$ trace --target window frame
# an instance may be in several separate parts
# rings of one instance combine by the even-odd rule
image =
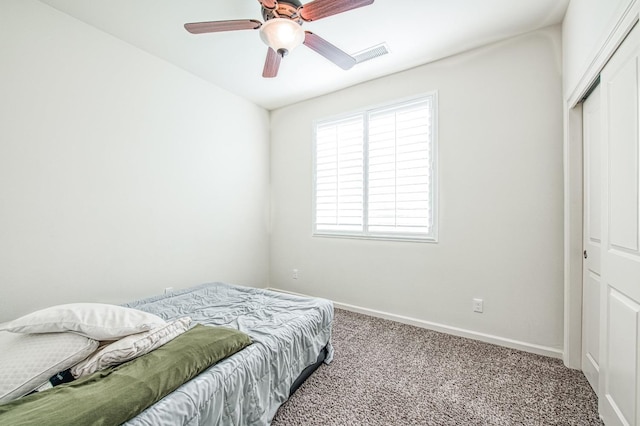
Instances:
[[[348,112],[313,120],[312,128],[312,237],[342,238],[355,239],[438,243],[439,202],[438,195],[438,91],[430,91],[419,95],[397,99],[384,103],[368,106],[355,111]],[[430,183],[431,219],[431,230],[429,234],[389,232],[372,232],[368,230],[368,193],[369,155],[368,118],[370,114],[378,111],[396,107],[401,107],[405,104],[422,101],[430,99],[432,107],[431,116],[431,179]],[[317,195],[317,157],[317,132],[319,125],[347,120],[358,116],[362,116],[365,129],[363,139],[363,231],[318,230],[316,206]]]

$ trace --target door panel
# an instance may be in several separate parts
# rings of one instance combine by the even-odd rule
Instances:
[[[602,164],[602,241],[601,274],[602,284],[601,303],[599,408],[601,416],[607,425],[640,425],[640,358],[639,354],[640,288],[640,183],[638,117],[639,83],[640,29],[636,26],[601,73],[601,88],[603,119]]]
[[[624,419],[627,424],[634,424],[634,415],[636,411],[637,381],[638,374],[637,363],[638,358],[637,341],[628,336],[638,336],[638,321],[640,309],[640,305],[614,289],[610,287],[608,297],[609,303],[608,340],[609,368],[606,394],[608,402],[620,417]]]
[[[600,301],[601,282],[600,278],[597,274],[591,273],[586,277],[585,291],[583,295],[586,312],[590,314],[585,316],[586,328],[589,332],[587,334],[585,344],[585,355],[589,357],[589,360],[598,371],[599,359],[599,347],[600,341],[599,337]],[[595,388],[597,393],[597,377],[596,375]]]
[[[632,58],[619,69],[612,77],[608,83],[608,97],[611,102],[608,116],[609,124],[609,162],[611,166],[609,172],[609,201],[610,245],[621,250],[627,250],[637,254],[638,250],[638,141],[637,132],[638,96],[637,92],[638,58]]]
[[[599,378],[600,311],[601,278],[600,280],[601,222],[601,157],[600,153],[601,137],[601,104],[600,87],[598,86],[591,93],[583,105],[584,199],[584,237],[583,248],[588,253],[583,262],[582,347],[582,369],[588,381],[596,393],[598,392]]]

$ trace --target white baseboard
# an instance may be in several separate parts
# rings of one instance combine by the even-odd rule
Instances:
[[[469,330],[409,317],[366,308],[339,302],[333,301],[335,307],[349,311],[398,322],[431,330],[476,340],[501,346],[524,351],[540,355],[562,359],[563,355],[563,351],[559,349],[515,340]],[[300,296],[310,297],[307,295],[269,287],[268,290]]]

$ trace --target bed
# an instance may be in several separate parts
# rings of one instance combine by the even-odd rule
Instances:
[[[333,351],[330,341],[334,307],[330,301],[220,283],[212,283],[128,303],[123,306],[154,314],[168,321],[188,316],[198,324],[235,329],[247,334],[252,342],[249,346],[208,368],[126,422],[127,425],[265,425],[270,423],[278,408],[313,370],[321,363],[331,363]]]

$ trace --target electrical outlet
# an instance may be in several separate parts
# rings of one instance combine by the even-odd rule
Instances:
[[[473,312],[479,313],[483,313],[483,299],[479,299],[475,298],[472,300]]]
[[[299,273],[298,269],[293,269],[292,272],[292,279],[297,280],[299,277]]]
[[[172,293],[174,289],[173,287],[168,287],[164,289],[164,294]]]

